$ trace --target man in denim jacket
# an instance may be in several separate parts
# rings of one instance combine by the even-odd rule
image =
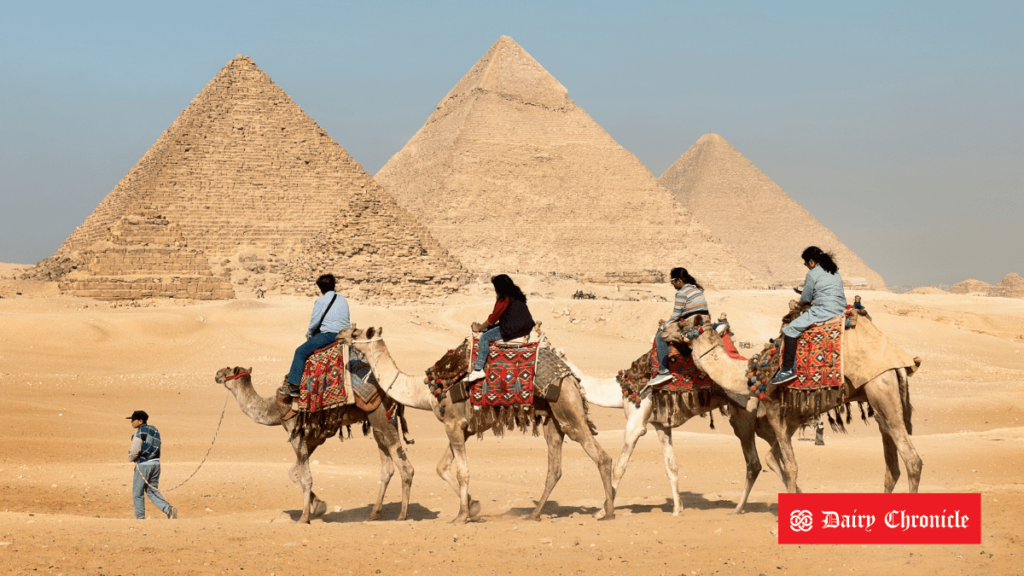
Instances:
[[[136,519],[145,519],[145,503],[144,495],[148,495],[153,504],[171,519],[177,519],[177,508],[169,504],[157,489],[160,475],[160,454],[161,440],[157,428],[148,424],[148,414],[143,411],[135,411],[128,418],[136,431],[132,438],[129,460],[137,465],[134,473],[132,490]]]

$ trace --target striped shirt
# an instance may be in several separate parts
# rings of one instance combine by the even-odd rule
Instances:
[[[670,321],[676,321],[693,315],[697,313],[709,314],[709,310],[702,291],[692,284],[686,284],[676,292],[673,312]]]

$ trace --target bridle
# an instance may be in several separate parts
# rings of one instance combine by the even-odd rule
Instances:
[[[234,380],[240,378],[244,376],[248,376],[251,374],[248,372],[242,372],[235,375],[229,377],[225,376],[225,380]]]
[[[368,354],[372,371],[375,377],[378,375],[377,364],[384,353],[382,349],[375,357]],[[383,341],[382,337],[376,337],[364,340],[351,340],[350,343],[371,344],[374,342]],[[391,382],[385,390],[386,395],[389,393],[401,373],[396,366],[396,373]]]

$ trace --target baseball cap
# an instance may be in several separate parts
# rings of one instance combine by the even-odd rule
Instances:
[[[133,420],[137,420],[148,421],[148,415],[145,411],[137,410],[132,413],[130,416],[125,419]]]

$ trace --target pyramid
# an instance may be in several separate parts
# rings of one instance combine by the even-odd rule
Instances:
[[[145,209],[133,209],[129,215],[123,217],[108,230],[106,246],[97,246],[92,253],[92,260],[87,269],[75,271],[64,276],[58,285],[65,294],[108,300],[126,300],[151,297],[181,298],[202,300],[234,298],[234,292],[227,279],[213,274],[208,260],[202,252],[187,247],[179,227],[152,211]]]
[[[712,228],[729,250],[739,258],[743,265],[771,285],[799,285],[806,274],[800,255],[806,247],[814,245],[833,253],[845,283],[877,289],[885,289],[884,280],[806,210],[718,134],[705,134],[657,180],[675,195],[676,199],[702,222]]]
[[[992,286],[988,293],[990,296],[994,296],[1010,298],[1024,298],[1024,278],[1015,273],[1009,273],[1002,278],[999,282]]]
[[[208,266],[243,290],[263,291],[266,287],[288,293],[314,291],[312,272],[335,271],[342,280],[341,286],[362,295],[415,294],[428,296],[454,290],[465,278],[465,273],[409,214],[394,203],[356,161],[288,97],[250,58],[239,56],[229,62],[197,96],[79,228],[72,233],[54,257],[39,264],[40,274],[58,280],[73,271],[89,272],[97,251],[107,250],[112,227],[141,207],[176,225],[180,235],[178,242],[208,259]],[[103,276],[134,276],[133,259],[105,260]],[[339,254],[373,252],[374,270],[358,270],[363,261],[341,259]],[[325,253],[328,244],[341,253]]]
[[[502,36],[443,99],[423,126],[375,176],[384,189],[428,228],[441,245],[475,273],[559,273],[599,282],[661,282],[673,266],[685,266],[703,283],[720,287],[748,287],[757,281],[722,244],[663,188],[649,171],[568,97],[566,89],[510,37]]]

